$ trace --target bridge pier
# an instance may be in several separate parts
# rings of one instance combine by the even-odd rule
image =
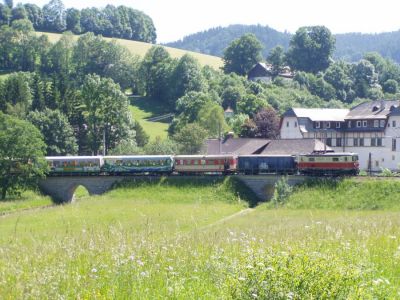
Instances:
[[[57,176],[53,177],[48,177],[40,182],[39,186],[42,192],[52,197],[53,200],[57,203],[68,203],[73,201],[74,193],[77,187],[81,185],[86,188],[90,195],[98,195],[102,194],[111,188],[113,184],[122,180],[127,177],[117,176]]]
[[[235,177],[241,181],[249,188],[253,191],[260,201],[270,200],[273,197],[275,189],[275,183],[284,176],[278,175],[235,175]],[[291,186],[297,185],[305,181],[307,177],[303,176],[295,175],[286,176],[288,184]]]

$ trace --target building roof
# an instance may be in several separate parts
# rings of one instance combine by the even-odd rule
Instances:
[[[333,152],[332,148],[328,147],[321,141],[317,139],[282,139],[280,140],[271,140],[261,153],[261,154],[276,155],[278,154],[283,155],[287,155],[308,154],[318,152],[328,151],[329,152]]]
[[[379,100],[377,101],[364,102],[352,108],[346,117],[346,120],[365,119],[386,119],[387,116],[393,112],[393,114],[396,113],[397,109],[400,105],[399,101],[391,101]]]
[[[272,65],[264,62],[259,62],[253,66],[248,73],[248,77],[249,79],[253,78],[262,77],[269,77],[274,75],[272,74],[274,74]],[[278,76],[286,78],[293,78],[294,74],[293,73],[288,66],[286,66],[282,68],[283,69],[279,72]]]
[[[229,138],[221,143],[221,154],[219,151],[219,139],[210,139],[206,141],[207,151],[207,155],[224,154],[247,155],[254,154],[277,155],[288,155],[307,154],[317,152],[327,151],[330,152],[334,150],[327,146],[322,141],[315,139],[291,139],[271,140],[265,139],[243,138]]]
[[[295,116],[299,118],[308,118],[312,121],[329,121],[344,122],[349,112],[349,109],[337,109],[319,108],[313,109],[315,108],[293,108],[287,112],[284,116]]]
[[[231,154],[242,155],[260,153],[265,146],[271,141],[267,139],[243,138],[229,138],[221,142],[217,139],[210,139],[206,140],[206,153],[211,155],[218,154]]]

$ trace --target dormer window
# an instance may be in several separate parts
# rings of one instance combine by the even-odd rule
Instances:
[[[340,122],[336,122],[336,128],[340,128],[341,127],[341,123]]]
[[[315,128],[320,128],[320,122],[318,121],[316,122],[315,123]]]
[[[356,124],[357,127],[361,127],[361,121],[357,121]]]
[[[375,105],[374,107],[373,105],[372,111],[375,112],[379,110],[379,106]]]
[[[362,121],[363,127],[367,127],[367,121],[365,120]]]

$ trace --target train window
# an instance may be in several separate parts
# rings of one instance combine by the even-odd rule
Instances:
[[[332,161],[338,162],[339,160],[339,158],[338,157],[334,157],[333,156]]]
[[[315,158],[314,157],[310,157],[309,160],[310,162],[314,162],[315,160]]]
[[[346,161],[348,161],[348,157],[344,157],[344,161],[348,162]]]
[[[201,165],[205,165],[206,163],[206,162],[203,158],[201,161]]]

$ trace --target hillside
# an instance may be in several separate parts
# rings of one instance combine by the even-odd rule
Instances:
[[[222,67],[223,63],[220,57],[218,57],[180,49],[176,49],[172,47],[165,47],[173,58],[179,58],[187,53],[191,55],[197,59],[201,65],[208,65],[216,69]],[[117,41],[117,43],[126,47],[133,54],[143,57],[150,48],[155,45],[151,44],[142,42],[122,39],[104,38],[109,41],[113,40]],[[42,32],[36,32],[41,35],[44,34],[48,36],[51,42],[57,42],[61,36],[61,34]],[[76,36],[77,39],[80,36]]]
[[[145,181],[136,181],[119,187],[101,196],[88,196],[81,193],[76,202],[71,204],[16,211],[0,217],[0,250],[0,289],[3,299],[45,298],[49,299],[290,299],[397,299],[400,292],[400,268],[399,251],[400,221],[398,204],[389,210],[358,211],[341,208],[316,210],[281,208],[268,210],[263,204],[253,209],[248,207],[245,194],[234,189],[230,180],[203,178],[188,180],[184,178],[155,178]]]
[[[246,33],[254,33],[264,46],[263,54],[265,58],[269,51],[277,45],[281,45],[287,48],[291,37],[291,33],[277,31],[267,26],[255,25],[232,25],[227,27],[220,27],[214,28],[187,36],[181,40],[165,44],[171,47],[189,50],[222,57],[224,49],[228,46],[230,42]],[[393,32],[374,34],[348,33],[335,35],[336,39],[336,50],[334,56],[336,58],[341,58],[350,61],[356,61],[360,59],[364,53],[374,51],[379,52],[382,56],[390,58],[399,63],[400,63],[400,30]]]

